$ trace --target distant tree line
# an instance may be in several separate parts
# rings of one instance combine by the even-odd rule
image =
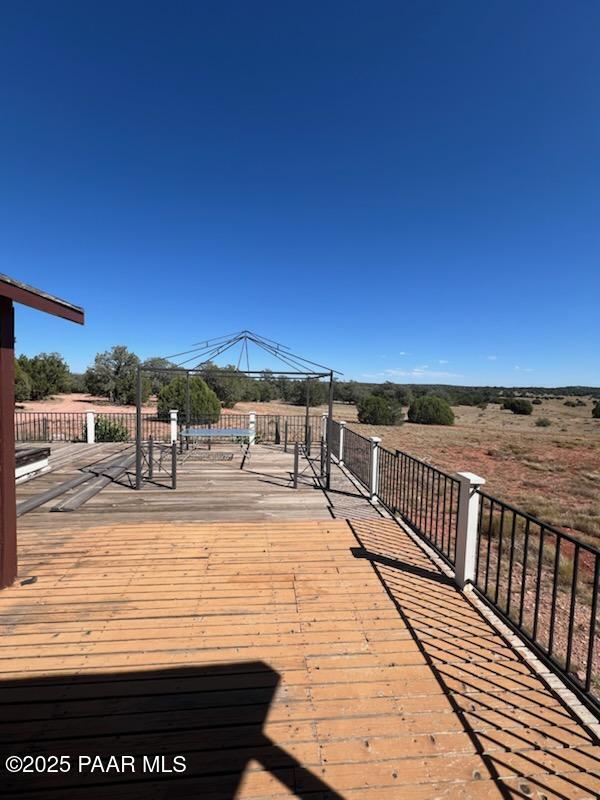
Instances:
[[[85,373],[72,373],[59,353],[41,353],[34,357],[20,356],[15,363],[15,401],[40,400],[58,393],[87,392],[119,405],[135,405],[137,366],[155,367],[153,372],[142,373],[142,400],[145,404],[152,394],[158,398],[159,409],[179,408],[182,378],[170,371],[174,365],[166,359],[155,357],[143,361],[124,345],[116,345],[109,350],[98,354]],[[415,403],[419,398],[436,397],[449,406],[464,405],[485,407],[487,403],[497,403],[510,410],[528,407],[511,401],[522,399],[538,404],[544,399],[588,396],[600,401],[600,388],[580,386],[557,387],[552,389],[536,387],[486,387],[415,384],[375,383],[336,380],[333,385],[334,401],[355,404],[365,419],[379,418],[389,420],[386,424],[397,424],[403,417],[402,408],[414,405],[413,416],[432,416],[449,421],[450,415],[436,403],[430,404]],[[266,402],[276,400],[300,406],[305,405],[307,397],[311,406],[324,405],[328,400],[328,382],[320,380],[297,380],[266,370],[253,379],[232,365],[220,367],[210,361],[194,376],[211,391],[210,397],[197,382],[192,395],[205,398],[200,404],[208,410],[209,416],[215,413],[214,396],[220,407],[230,408],[239,402]],[[592,416],[599,417],[600,402],[592,408]],[[532,413],[522,410],[515,413]]]

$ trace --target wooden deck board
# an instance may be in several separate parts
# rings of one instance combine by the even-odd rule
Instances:
[[[600,790],[600,763],[597,743],[555,696],[395,523],[380,518],[240,521],[229,523],[167,522],[160,516],[151,522],[99,524],[96,513],[83,528],[45,529],[41,512],[20,532],[22,578],[36,581],[14,586],[0,595],[0,725],[3,753],[93,755],[186,755],[188,770],[180,775],[128,774],[4,775],[4,796],[135,798],[139,797],[276,798],[292,797],[388,800],[399,798],[594,797]],[[377,562],[379,553],[397,561],[397,566]]]
[[[597,742],[556,696],[396,523],[384,517],[337,468],[331,493],[321,492],[306,461],[300,490],[290,489],[291,456],[280,448],[256,447],[249,467],[239,470],[239,452],[231,462],[184,462],[177,491],[147,485],[137,494],[128,485],[111,485],[76,512],[60,515],[42,507],[19,520],[20,582],[0,595],[0,726],[2,753],[71,755],[135,754],[137,772],[51,775],[2,775],[2,797],[110,798],[199,798],[203,800],[305,798],[316,800],[379,800],[447,798],[533,798],[550,800],[593,797],[600,793],[600,762]],[[54,449],[54,471],[19,487],[19,500],[73,475],[80,467],[118,451],[120,445],[66,445]],[[188,769],[181,775],[141,773],[141,755],[186,755]]]

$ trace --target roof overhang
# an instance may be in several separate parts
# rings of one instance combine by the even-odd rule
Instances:
[[[13,301],[52,315],[57,316],[78,324],[84,325],[84,310],[80,307],[16,280],[4,274],[0,274],[0,295],[8,298]]]

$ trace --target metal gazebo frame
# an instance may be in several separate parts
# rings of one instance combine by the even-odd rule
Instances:
[[[244,329],[237,333],[198,342],[189,350],[163,357],[167,360],[192,353],[191,357],[173,366],[159,367],[141,365],[137,366],[136,387],[136,488],[140,490],[142,483],[142,465],[143,461],[142,446],[143,436],[142,413],[142,381],[144,374],[185,375],[187,383],[186,400],[186,422],[190,422],[190,377],[196,375],[200,376],[217,375],[222,378],[245,376],[252,379],[263,379],[267,376],[272,379],[283,378],[294,380],[305,380],[307,385],[306,400],[306,427],[308,423],[310,403],[310,382],[328,378],[328,412],[325,436],[326,448],[326,467],[325,471],[326,489],[330,489],[331,479],[331,422],[333,411],[333,387],[334,375],[340,372],[293,353],[286,346]],[[292,370],[250,370],[248,347],[249,341],[265,352],[289,366],[297,368]],[[239,343],[241,343],[237,369],[229,373],[224,369],[206,366],[214,358]],[[204,358],[192,367],[182,366],[198,358]],[[239,369],[245,353],[247,369]]]

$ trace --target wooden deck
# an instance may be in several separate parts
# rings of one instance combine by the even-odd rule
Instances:
[[[2,797],[111,798],[198,798],[210,800],[304,797],[313,800],[379,800],[447,798],[591,798],[600,795],[600,751],[593,736],[399,526],[371,507],[339,472],[329,496],[307,484],[296,493],[284,486],[287,455],[280,453],[270,461],[254,456],[251,473],[228,484],[229,494],[218,489],[223,464],[202,464],[184,484],[166,502],[158,489],[144,490],[143,507],[128,508],[132,490],[117,486],[72,515],[37,511],[20,519],[20,583],[0,594],[0,724],[3,753],[71,755],[71,771],[65,774],[11,775],[1,771]],[[136,772],[78,772],[77,756],[135,755]],[[186,772],[157,774],[143,771],[142,755],[186,756]],[[213,523],[189,520],[195,486],[210,486],[213,500],[191,513],[225,515]],[[250,519],[229,520],[230,509]],[[289,517],[281,497],[291,496]]]
[[[36,528],[41,524],[50,529],[69,528],[82,528],[108,521],[112,524],[161,520],[169,522],[176,520],[227,521],[308,518],[331,519],[326,498],[317,487],[312,469],[304,462],[298,490],[292,491],[293,454],[284,452],[282,447],[259,445],[253,448],[250,460],[240,469],[242,449],[234,445],[214,446],[210,453],[202,451],[203,458],[231,457],[231,461],[199,460],[199,454],[184,458],[178,465],[177,490],[173,491],[160,484],[160,474],[156,484],[145,483],[140,493],[132,490],[133,474],[121,482],[112,484],[74,513],[51,513],[52,502],[22,517],[19,524],[23,529]],[[107,458],[120,450],[124,453],[132,452],[132,445],[68,445],[71,458],[64,460],[61,455],[65,446],[61,444],[53,447],[52,457],[60,461],[57,469],[17,488],[18,502],[75,475],[80,468],[101,457]]]

